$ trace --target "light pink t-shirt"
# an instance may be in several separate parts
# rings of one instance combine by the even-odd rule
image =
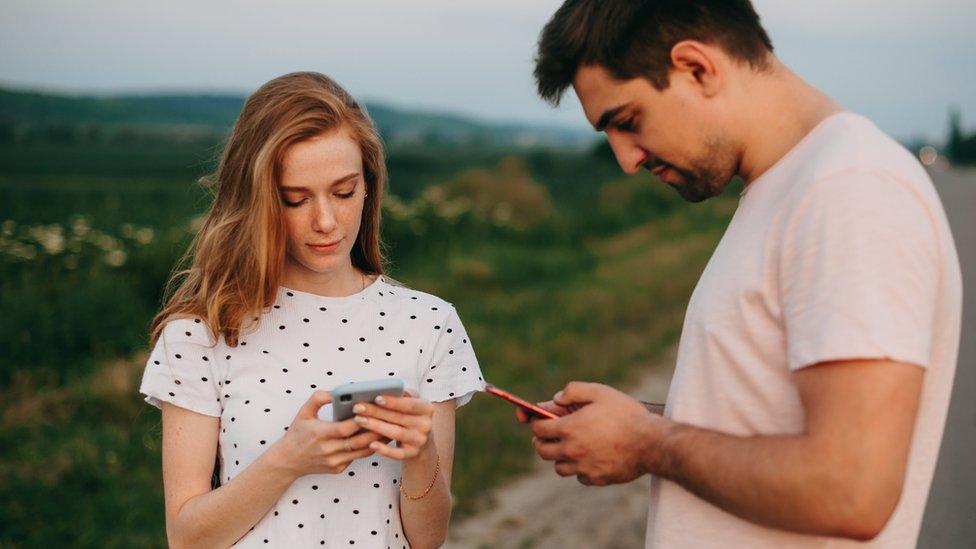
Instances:
[[[902,497],[891,519],[877,538],[865,544],[843,539],[796,534],[760,526],[721,510],[672,482],[653,478],[646,545],[654,548],[765,547],[913,547],[916,542],[944,428],[959,347],[962,293],[960,268],[946,217],[930,178],[913,156],[862,116],[844,112],[826,118],[774,166],[747,187],[732,220],[703,273],[687,309],[665,415],[676,421],[739,436],[797,434],[804,430],[804,412],[792,374],[796,370],[825,361],[876,358],[916,364],[926,369]]]

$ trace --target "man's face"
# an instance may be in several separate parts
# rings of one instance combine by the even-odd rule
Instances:
[[[690,202],[698,202],[721,193],[738,170],[739,156],[719,122],[718,109],[696,87],[692,78],[672,78],[671,85],[663,91],[656,90],[647,79],[639,78],[625,81],[617,80],[603,66],[587,65],[579,68],[573,81],[573,86],[589,122],[599,131],[604,131],[622,169],[632,175],[642,168],[648,169]]]

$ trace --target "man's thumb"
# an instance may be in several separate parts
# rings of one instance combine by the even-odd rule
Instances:
[[[557,393],[552,400],[557,404],[567,408],[576,405],[588,404],[594,400],[602,387],[600,384],[574,381],[567,384],[565,388]]]

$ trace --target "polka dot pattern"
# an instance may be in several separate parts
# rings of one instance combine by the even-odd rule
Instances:
[[[350,297],[332,298],[281,287],[274,305],[260,316],[255,331],[243,333],[239,346],[231,348],[221,339],[215,344],[204,323],[186,318],[169,322],[147,361],[140,390],[148,403],[160,408],[162,400],[220,420],[221,482],[228,483],[285,434],[296,412],[316,388],[330,390],[341,383],[398,376],[407,388],[434,402],[454,399],[461,406],[485,385],[469,339],[454,307],[435,296],[393,285],[380,276],[372,285]],[[342,475],[310,474],[295,481],[268,512],[234,547],[316,546],[321,547],[406,547],[399,515],[400,462],[375,455],[353,462]],[[323,417],[331,417],[331,411],[323,410]]]

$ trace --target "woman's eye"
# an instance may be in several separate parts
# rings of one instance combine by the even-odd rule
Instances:
[[[342,199],[349,199],[356,193],[353,191],[346,193],[339,193],[335,196],[337,196]]]
[[[304,203],[307,199],[303,199],[299,201],[295,202],[291,202],[284,199],[282,199],[284,204],[288,207],[295,207],[299,206]]]

